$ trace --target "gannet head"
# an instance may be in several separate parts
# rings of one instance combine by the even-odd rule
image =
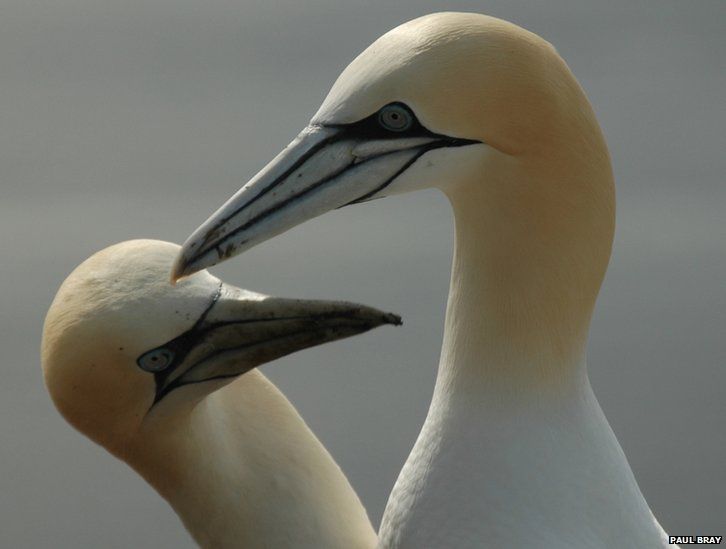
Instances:
[[[606,151],[590,106],[568,67],[545,40],[513,24],[479,14],[441,13],[422,17],[399,26],[378,39],[345,69],[310,123],[293,142],[188,238],[171,274],[174,280],[237,254],[308,219],[344,205],[401,192],[435,186],[447,192],[473,181],[494,187],[506,184],[508,172],[541,169],[538,163],[551,173],[574,166],[562,156],[567,153],[576,162],[600,163],[609,171]],[[601,157],[594,161],[592,151]]]
[[[191,408],[205,396],[253,368],[297,350],[357,334],[387,323],[400,323],[399,317],[352,303],[275,298],[227,285],[204,270],[172,286],[167,275],[179,245],[153,240],[134,240],[111,246],[90,257],[71,273],[59,290],[45,319],[41,355],[46,385],[59,411],[77,429],[118,455],[133,438],[147,418],[160,414],[168,416]]]

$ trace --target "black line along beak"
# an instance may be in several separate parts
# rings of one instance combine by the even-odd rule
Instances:
[[[365,119],[359,123],[343,126],[310,125],[284,150],[244,186],[188,238],[177,257],[171,276],[174,281],[234,256],[305,221],[342,206],[371,199],[381,195],[388,186],[426,152],[443,147],[457,147],[480,142],[471,140],[453,138],[431,132],[419,124],[401,133],[383,133],[374,127],[375,121]]]
[[[359,304],[334,301],[289,299],[264,296],[220,283],[219,290],[209,306],[192,328],[164,344],[142,354],[137,360],[139,367],[154,374],[156,386],[154,405],[174,390],[185,385],[237,377],[258,366],[299,350],[359,334],[385,324],[401,325],[399,316]]]

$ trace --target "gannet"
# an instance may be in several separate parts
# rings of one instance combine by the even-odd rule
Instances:
[[[221,261],[310,218],[343,205],[433,186],[447,195],[455,216],[455,246],[442,352],[434,393],[426,421],[390,495],[379,533],[381,548],[477,547],[518,548],[651,548],[668,546],[666,536],[647,505],[624,454],[591,389],[586,366],[586,342],[593,308],[610,257],[615,211],[613,176],[607,146],[586,95],[555,48],[538,36],[511,23],[476,13],[437,13],[410,21],[381,36],[343,71],[312,120],[293,142],[212,216],[185,242],[171,277],[178,278]]]
[[[294,351],[367,331],[382,324],[400,324],[400,317],[352,303],[274,298],[227,285],[205,271],[172,286],[167,277],[179,245],[151,240],[134,240],[108,247],[82,263],[62,284],[46,316],[42,344],[42,360],[45,382],[56,407],[69,423],[140,473],[172,506],[199,546],[212,548],[373,548],[377,538],[364,508],[342,471],[283,394],[255,367]]]

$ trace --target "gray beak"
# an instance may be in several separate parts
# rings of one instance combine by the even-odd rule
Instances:
[[[155,403],[178,387],[195,383],[236,377],[258,366],[299,350],[359,334],[385,324],[401,325],[399,316],[362,305],[344,302],[274,298],[221,284],[219,291],[208,308],[192,328],[167,343],[143,353],[136,361],[141,368],[154,374],[156,383]]]
[[[379,196],[390,183],[429,150],[442,147],[468,145],[475,141],[447,137],[429,132],[423,128],[415,134],[386,137],[365,134],[365,127],[354,132],[348,126],[329,126],[311,125],[190,236],[184,244],[172,270],[172,281],[186,276],[238,254],[307,220],[339,207]]]

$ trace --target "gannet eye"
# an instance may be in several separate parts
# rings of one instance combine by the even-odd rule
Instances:
[[[378,117],[378,121],[381,126],[387,130],[395,132],[402,132],[407,130],[413,125],[413,116],[407,108],[399,104],[388,104],[379,111]]]
[[[137,361],[138,366],[145,371],[154,373],[162,371],[172,363],[175,354],[170,350],[166,348],[156,348],[140,356]]]

